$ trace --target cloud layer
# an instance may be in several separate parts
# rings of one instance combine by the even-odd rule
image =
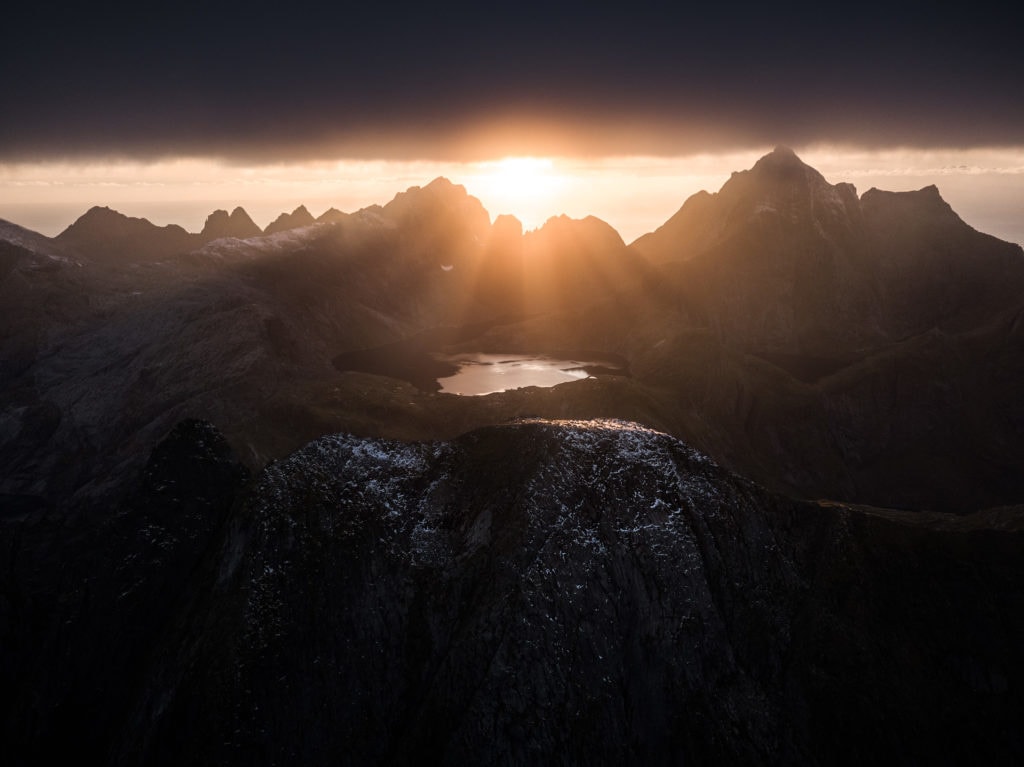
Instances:
[[[722,7],[701,11],[632,2],[615,11],[599,11],[591,4],[534,5],[525,3],[318,6],[290,3],[267,9],[254,4],[154,5],[110,3],[23,7],[11,14],[0,58],[0,80],[8,110],[0,126],[0,161],[85,156],[157,157],[213,156],[241,162],[339,157],[469,160],[504,154],[677,154],[779,143],[844,142],[873,147],[1024,145],[1024,101],[1018,97],[1024,69],[1012,18],[977,6],[952,12],[929,5],[784,6]]]

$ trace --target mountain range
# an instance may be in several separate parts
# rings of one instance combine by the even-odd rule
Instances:
[[[213,212],[199,234],[94,207],[54,239],[0,221],[0,482],[0,729],[15,764],[70,756],[92,764],[182,763],[677,763],[688,760],[834,764],[869,760],[1014,762],[1023,757],[1024,669],[1016,650],[1024,636],[1024,399],[1024,255],[1020,247],[971,229],[931,187],[901,194],[832,183],[781,147],[713,192],[694,195],[663,226],[628,245],[605,221],[558,216],[529,233],[510,215],[494,219],[465,189],[442,178],[352,214],[331,209],[317,220],[302,206],[260,231],[243,209]],[[465,398],[438,392],[439,352],[590,354],[616,364],[574,383]]]

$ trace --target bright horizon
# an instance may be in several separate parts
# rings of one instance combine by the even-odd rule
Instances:
[[[316,217],[331,207],[348,212],[388,201],[411,186],[423,186],[440,175],[466,187],[494,217],[503,214],[514,214],[528,230],[540,227],[550,217],[562,214],[579,219],[591,214],[613,225],[627,243],[663,224],[691,195],[699,191],[717,192],[733,171],[746,170],[773,147],[763,146],[752,149],[671,157],[631,156],[575,157],[506,155],[483,161],[399,160],[341,160],[239,165],[199,157],[145,162],[116,160],[25,162],[0,164],[0,217],[48,236],[57,235],[93,205],[109,206],[128,216],[143,217],[158,225],[177,224],[198,233],[212,210],[243,207],[260,227],[303,204]],[[934,184],[956,212],[973,228],[1010,241],[1024,243],[1024,147],[925,150],[921,149],[876,150],[816,145],[795,149],[803,161],[820,171],[830,183],[851,182],[860,194],[872,187],[893,191],[907,191]]]

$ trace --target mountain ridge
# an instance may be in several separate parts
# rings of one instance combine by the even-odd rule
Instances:
[[[0,295],[8,320],[1,373],[17,397],[13,429],[59,420],[53,435],[20,448],[17,436],[7,441],[10,463],[58,480],[57,453],[43,454],[53,440],[93,444],[86,432],[133,411],[149,440],[188,402],[200,417],[220,413],[231,437],[248,444],[254,467],[323,429],[359,427],[371,435],[450,436],[452,426],[531,412],[530,399],[583,416],[626,414],[690,439],[729,465],[782,492],[895,506],[965,510],[1024,498],[1006,471],[1022,448],[1013,435],[1019,407],[1012,400],[1014,355],[1001,340],[1020,305],[1020,247],[972,232],[934,192],[853,195],[852,187],[830,185],[792,153],[780,152],[729,180],[717,194],[699,193],[685,202],[707,252],[683,262],[651,263],[600,220],[555,217],[537,231],[525,232],[515,218],[495,218],[463,187],[442,178],[336,220],[250,239],[217,239],[187,254],[146,260],[146,269],[94,271],[66,242],[39,238],[28,250],[11,245]],[[409,419],[399,423],[369,389],[334,400],[330,377],[389,372],[382,393],[404,381],[431,392],[434,352],[558,353],[586,349],[619,362],[634,378],[604,382],[573,405],[571,393],[498,396],[495,410],[466,403],[440,404],[414,393],[401,406]],[[1002,451],[972,450],[956,469],[958,444],[979,444],[972,422],[983,423]],[[5,481],[11,492],[33,494],[48,482],[13,469]],[[270,405],[255,405],[264,374],[282,383]],[[222,399],[217,368],[228,371],[238,400]],[[66,410],[93,397],[87,412],[110,410],[96,421]],[[904,478],[871,455],[908,465]],[[942,481],[928,479],[928,465],[946,466]],[[908,417],[882,419],[883,409],[899,406]],[[133,392],[128,409],[111,399],[117,392]],[[943,434],[929,443],[918,434],[925,425]],[[110,369],[103,356],[127,360],[123,369]],[[266,406],[272,428],[254,427]],[[935,426],[924,412],[945,414],[945,425]],[[118,450],[129,454],[140,446],[128,438]],[[810,433],[820,446],[807,456]],[[36,246],[63,256],[31,254]],[[986,404],[961,407],[968,397]]]
[[[0,637],[0,735],[11,763],[181,764],[474,763],[674,763],[1021,762],[1024,523],[1024,304],[1020,248],[973,231],[931,190],[889,194],[830,184],[782,149],[712,193],[686,200],[685,260],[648,260],[601,220],[558,217],[529,233],[515,217],[490,215],[464,188],[443,180],[400,193],[389,203],[266,236],[212,239],[197,250],[163,256],[144,242],[181,234],[98,209],[120,242],[94,235],[95,260],[58,241],[0,222]],[[572,382],[466,398],[437,391],[455,356],[492,354],[616,361]]]

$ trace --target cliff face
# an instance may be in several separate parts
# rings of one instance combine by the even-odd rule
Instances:
[[[1024,635],[1022,547],[1017,509],[959,519],[787,501],[725,471],[674,438],[625,422],[526,422],[474,431],[452,442],[407,444],[332,435],[265,469],[232,514],[191,603],[157,646],[136,706],[115,746],[121,762],[227,764],[328,763],[678,763],[682,762],[845,763],[882,759],[1020,758],[1024,745],[1012,714],[1020,709],[1024,666],[1014,649]]]

